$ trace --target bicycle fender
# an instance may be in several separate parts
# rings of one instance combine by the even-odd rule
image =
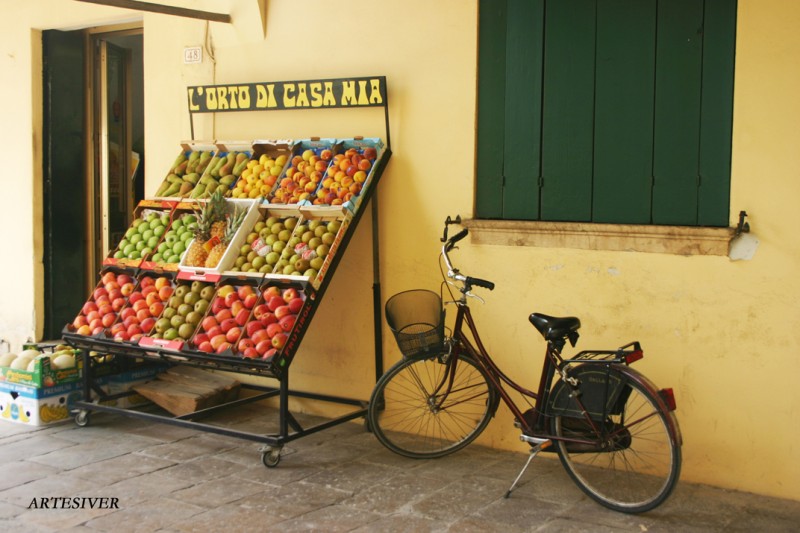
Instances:
[[[619,371],[629,379],[638,383],[649,392],[655,400],[659,408],[666,414],[668,430],[675,441],[678,445],[682,445],[682,434],[675,414],[663,400],[656,385],[647,377],[631,367],[623,365],[619,365]]]

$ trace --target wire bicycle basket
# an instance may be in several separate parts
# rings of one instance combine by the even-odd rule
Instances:
[[[445,315],[440,296],[432,291],[421,289],[416,289],[397,293],[386,302],[385,309],[387,322],[404,357],[410,359],[426,359],[442,353],[444,342],[444,331]]]

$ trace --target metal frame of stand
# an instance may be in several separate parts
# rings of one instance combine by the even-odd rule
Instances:
[[[263,443],[260,451],[263,464],[270,468],[278,465],[283,444],[367,415],[368,401],[290,389],[288,366],[279,368],[271,363],[246,359],[236,359],[193,351],[177,352],[150,346],[146,347],[90,336],[85,336],[64,332],[64,340],[72,346],[82,350],[83,364],[82,399],[72,404],[76,424],[83,426],[89,423],[89,414],[94,411],[105,412]],[[124,408],[105,405],[98,402],[120,399],[135,394],[132,390],[110,395],[102,389],[92,371],[91,351],[111,354],[126,359],[143,359],[147,361],[174,364],[183,364],[200,368],[278,379],[279,387],[242,384],[242,388],[255,394],[188,414],[173,417],[145,411],[141,408]],[[380,103],[353,103],[350,107],[368,106],[384,108],[385,119],[386,145],[374,171],[372,185],[367,188],[328,270],[315,294],[315,302],[310,308],[309,315],[301,328],[308,327],[341,258],[366,209],[367,204],[371,204],[372,222],[373,288],[373,322],[376,382],[383,372],[382,339],[381,324],[382,320],[378,237],[378,205],[375,193],[381,176],[391,155],[386,79],[382,77],[356,78],[353,84],[363,80],[378,81],[382,90]],[[279,402],[279,429],[277,434],[259,434],[196,421],[225,409],[277,397]],[[289,410],[288,403],[291,397],[310,399],[349,406],[357,406],[356,410],[319,424],[304,428]],[[191,128],[194,137],[193,114],[217,111],[193,105],[191,95],[193,90],[206,89],[191,87],[189,101]],[[225,111],[247,111],[252,109],[228,109]],[[320,80],[326,82],[338,83],[344,80]],[[281,82],[286,83],[319,83],[314,82]],[[299,333],[301,340],[305,329]],[[92,401],[93,393],[98,397]]]

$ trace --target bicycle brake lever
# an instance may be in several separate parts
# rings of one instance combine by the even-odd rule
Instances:
[[[478,300],[482,303],[484,304],[486,303],[484,299],[481,297],[469,291],[468,291],[464,293],[466,296],[474,298]]]

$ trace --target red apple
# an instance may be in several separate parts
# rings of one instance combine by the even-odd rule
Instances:
[[[238,342],[237,349],[241,352],[245,351],[248,348],[253,348],[255,347],[255,343],[252,339],[248,338],[244,337],[246,338],[243,338]]]
[[[227,344],[227,339],[225,335],[223,334],[218,334],[218,335],[211,337],[210,343],[213,349],[215,350],[219,348],[222,344]]]
[[[204,342],[198,345],[198,350],[204,352],[208,353],[212,353],[214,350],[213,346],[211,345],[210,341],[204,341]]]
[[[228,318],[220,322],[220,327],[223,333],[226,333],[233,328],[237,326],[237,324],[236,320],[232,318]]]
[[[149,308],[149,312],[150,312],[152,316],[156,317],[160,316],[163,310],[164,304],[161,302],[154,302]]]
[[[265,340],[269,340],[269,336],[267,331],[262,329],[255,332],[251,337],[252,340],[257,344]]]
[[[220,297],[215,297],[212,302],[211,307],[211,312],[215,314],[222,310],[226,308],[225,302],[224,298]]]
[[[132,305],[136,302],[144,299],[144,296],[138,291],[135,292],[131,293],[129,297],[129,301]]]
[[[80,326],[76,331],[77,334],[82,335],[90,335],[92,334],[92,330],[87,323],[84,325]]]
[[[293,314],[298,314],[302,308],[304,301],[302,297],[294,298],[288,302],[288,306],[290,310]]]
[[[252,293],[247,295],[242,299],[245,308],[249,309],[253,309],[258,299],[257,295]]]
[[[112,325],[113,325],[116,319],[116,315],[114,313],[111,313],[104,315],[101,320],[103,327],[108,328]]]
[[[207,316],[202,320],[201,325],[205,332],[209,332],[213,328],[220,325],[219,324],[215,317],[211,316]]]
[[[116,336],[118,333],[126,331],[126,327],[122,322],[118,322],[111,327],[110,332],[112,335]]]
[[[152,293],[157,293],[158,291],[153,284],[151,284],[147,286],[142,286],[141,291],[142,295],[146,297],[148,295]]]
[[[284,317],[288,315],[293,314],[292,313],[288,305],[282,305],[275,309],[274,312],[275,316],[279,321]]]
[[[117,283],[121,285],[128,283],[133,283],[134,279],[130,276],[126,274],[121,274],[116,277],[116,279]]]
[[[95,318],[89,322],[89,326],[91,330],[95,330],[99,328],[102,329],[103,327],[102,318]]]
[[[239,338],[241,334],[241,328],[237,327],[231,327],[226,334],[227,341],[234,345]]]
[[[101,282],[104,284],[113,281],[117,281],[117,277],[115,273],[112,271],[108,271],[103,274],[101,278]]]
[[[231,344],[227,342],[223,342],[217,347],[216,352],[217,354],[221,354],[227,350],[231,348]]]
[[[290,302],[293,299],[299,297],[299,295],[296,289],[294,288],[288,288],[283,291],[282,296],[282,297],[286,303]]]
[[[139,324],[132,324],[127,327],[127,331],[128,335],[141,334],[143,333],[143,331]]]
[[[250,316],[250,310],[243,308],[235,315],[234,319],[239,326],[244,326],[247,322]]]
[[[78,315],[73,321],[73,325],[76,329],[84,325],[88,325],[88,321],[84,315]]]
[[[198,346],[204,342],[209,341],[209,336],[205,333],[197,333],[194,338],[193,340],[195,345],[199,345]]]
[[[172,295],[174,289],[169,285],[164,285],[158,290],[159,297],[162,302],[166,302]]]
[[[132,307],[137,313],[142,310],[148,308],[147,302],[145,300],[141,299],[133,303]]]
[[[221,334],[225,335],[224,334],[220,326],[217,325],[205,331],[209,338],[209,339],[213,339],[216,335],[217,336]]]
[[[97,287],[93,292],[93,297],[95,301],[99,298],[103,296],[107,296],[108,295],[108,291],[103,287]]]
[[[264,325],[260,322],[254,320],[246,323],[245,328],[246,336],[251,337],[257,331],[264,329]]]
[[[245,309],[244,303],[240,300],[237,300],[232,303],[230,307],[230,310],[233,316],[235,317],[241,310]]]
[[[223,309],[213,315],[221,325],[223,321],[233,318],[233,314],[230,309]]]
[[[145,307],[137,312],[136,316],[140,323],[144,320],[148,318],[151,318],[152,315],[150,313],[149,308]]]
[[[125,299],[121,297],[120,297],[116,299],[114,299],[111,303],[112,307],[114,311],[119,312],[125,305]]]
[[[97,311],[98,307],[96,303],[92,301],[89,301],[84,304],[82,308],[82,312],[84,315],[88,315],[89,313],[93,311]]]
[[[247,295],[254,294],[254,290],[252,286],[248,285],[242,285],[237,288],[237,293],[240,300],[244,300]]]
[[[285,332],[289,332],[294,326],[296,319],[296,315],[287,315],[280,320],[279,323],[281,327]]]
[[[263,359],[266,360],[270,359],[276,355],[278,351],[276,348],[272,347],[272,348],[268,349],[263,356]]]
[[[276,286],[269,286],[264,290],[263,294],[265,301],[274,296],[280,296],[280,289]]]
[[[254,308],[253,311],[254,317],[258,319],[265,313],[269,312],[269,307],[265,304],[260,304]]]
[[[230,308],[234,302],[239,301],[239,297],[237,292],[233,291],[226,295],[224,299],[226,306],[226,307]]]
[[[267,305],[270,311],[275,311],[279,307],[287,303],[279,296],[272,296],[267,301]]]
[[[259,355],[265,355],[263,354],[272,347],[271,341],[269,340],[264,340],[256,344],[255,348]]]
[[[155,281],[152,277],[146,276],[144,276],[140,281],[140,286],[144,288],[148,287],[153,286],[155,285]]]
[[[140,326],[143,332],[148,333],[152,330],[155,325],[156,319],[152,317],[148,317],[141,321]]]
[[[101,316],[98,311],[94,310],[96,311],[91,311],[90,313],[86,314],[86,318],[89,323],[90,323],[94,320],[101,318]]]
[[[242,357],[247,358],[256,359],[260,357],[260,355],[255,347],[248,347],[243,350],[241,350],[242,354]]]
[[[279,333],[273,337],[272,337],[271,341],[273,347],[279,350],[284,346],[289,336],[285,333]]]
[[[277,322],[279,320],[275,317],[275,313],[269,312],[267,313],[261,317],[260,321],[265,327],[269,325],[270,324]]]
[[[280,324],[276,322],[271,324],[267,326],[266,331],[267,336],[271,339],[275,337],[278,334],[283,332],[283,329]]]

